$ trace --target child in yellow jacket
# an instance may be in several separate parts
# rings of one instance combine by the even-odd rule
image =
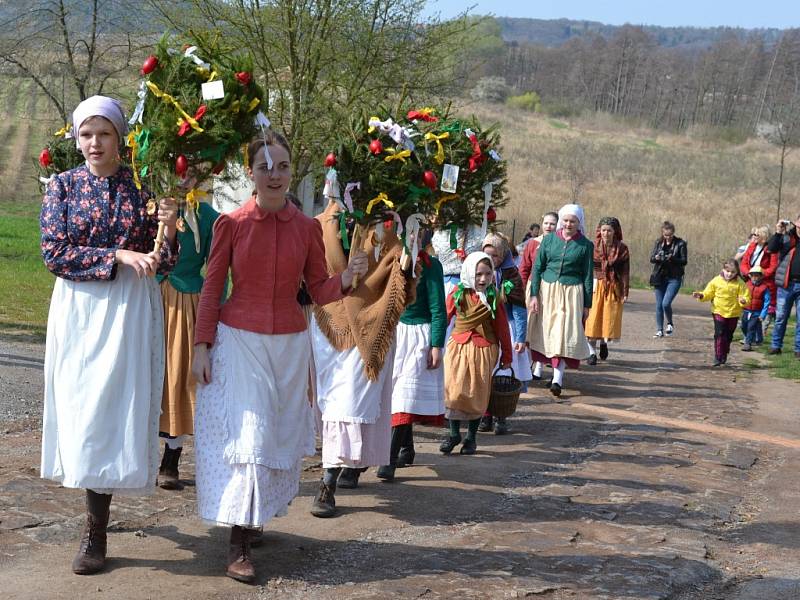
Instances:
[[[702,292],[695,291],[692,295],[699,301],[711,301],[715,330],[715,360],[712,366],[717,367],[726,363],[732,338],[743,310],[750,302],[750,292],[740,275],[739,264],[733,259],[729,259],[724,262],[722,272],[710,281]]]

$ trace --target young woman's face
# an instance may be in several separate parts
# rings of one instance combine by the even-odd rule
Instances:
[[[255,185],[259,200],[278,203],[285,201],[285,195],[291,181],[292,170],[288,151],[282,145],[269,145],[268,150],[273,162],[273,167],[269,170],[263,145],[256,153],[252,166],[249,170],[249,174]]]
[[[475,285],[476,292],[485,292],[493,280],[493,269],[484,261],[478,264],[476,268]]]
[[[674,230],[665,228],[662,229],[662,234],[663,238],[667,243],[671,243],[672,240],[674,236]]]
[[[555,230],[557,226],[557,219],[551,215],[543,217],[542,227],[543,233],[546,234],[551,232]]]
[[[612,226],[608,225],[602,225],[600,228],[600,235],[601,239],[604,243],[609,244],[614,241],[614,230]]]
[[[483,252],[489,255],[495,268],[499,268],[501,266],[503,258],[499,254],[495,247],[490,245],[488,245],[483,248]]]
[[[103,117],[96,116],[85,120],[81,125],[78,132],[78,140],[80,148],[92,173],[99,176],[109,176],[117,169],[119,162],[119,138],[116,130],[111,122]]]
[[[579,221],[576,215],[565,215],[561,220],[565,237],[571,237],[577,233],[579,225]]]
[[[724,266],[722,271],[722,275],[725,280],[730,281],[734,279],[737,275],[736,271],[730,267]]]

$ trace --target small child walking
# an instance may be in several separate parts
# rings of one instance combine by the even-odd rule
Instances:
[[[747,284],[751,299],[749,303],[745,308],[741,317],[741,326],[744,337],[743,351],[752,351],[752,346],[763,343],[763,333],[762,325],[766,320],[771,303],[770,285],[765,282],[762,269],[758,264],[750,269]]]
[[[448,455],[462,440],[460,429],[461,421],[468,420],[468,432],[459,453],[467,455],[475,454],[477,446],[476,437],[481,417],[487,409],[491,390],[491,378],[500,353],[500,368],[508,368],[512,360],[511,338],[503,302],[498,301],[498,294],[494,282],[494,270],[491,258],[483,252],[472,252],[465,260],[462,266],[459,285],[451,291],[446,300],[448,322],[455,317],[455,323],[445,352],[445,396],[446,416],[449,421],[449,434],[440,444],[440,451]]]
[[[716,367],[726,364],[733,336],[744,307],[749,305],[751,300],[750,291],[745,283],[741,278],[739,264],[735,259],[729,259],[724,262],[721,273],[710,281],[702,292],[694,291],[692,296],[698,300],[711,302],[714,321],[715,359],[712,366]]]

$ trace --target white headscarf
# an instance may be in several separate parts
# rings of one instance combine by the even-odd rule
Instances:
[[[482,251],[470,253],[466,258],[461,267],[460,280],[465,289],[469,289],[473,290],[477,293],[481,303],[491,310],[493,310],[487,299],[485,292],[478,292],[475,288],[475,279],[478,263],[483,260],[487,260],[493,273],[494,270],[492,261],[490,256]]]
[[[95,95],[81,102],[75,109],[73,113],[73,129],[76,140],[76,147],[80,149],[79,138],[79,130],[84,121],[93,116],[100,116],[105,118],[111,122],[115,129],[119,137],[120,143],[124,140],[128,130],[126,119],[122,106],[118,100],[103,96]]]
[[[565,204],[558,212],[559,220],[557,226],[556,231],[561,231],[563,228],[563,218],[568,215],[572,215],[578,218],[579,224],[579,231],[585,235],[586,230],[584,212],[583,208],[578,204]]]

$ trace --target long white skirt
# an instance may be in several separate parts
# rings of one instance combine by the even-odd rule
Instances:
[[[392,368],[394,358],[394,343],[387,354],[384,365],[376,381],[370,381],[364,373],[364,365],[357,347],[340,352],[333,347],[312,319],[311,336],[314,355],[317,402],[320,433],[322,440],[322,459],[324,468],[345,467],[356,468],[388,464],[391,428]]]
[[[512,367],[515,377],[521,381],[524,382],[532,380],[533,376],[532,371],[532,362],[530,354],[526,347],[525,352],[519,353],[513,350],[512,355]],[[511,315],[509,310],[508,313],[508,325],[513,337],[514,327],[513,317]],[[500,363],[498,358],[498,367]]]
[[[58,481],[63,487],[92,489],[98,492],[133,495],[153,493],[159,457],[158,436],[164,369],[163,313],[159,287],[153,278],[139,279],[132,269],[120,267],[113,281],[71,281],[57,277],[52,296],[48,323],[44,375],[44,409],[41,466],[41,477]]]
[[[260,527],[274,517],[286,514],[287,508],[298,492],[303,457],[313,455],[315,451],[312,410],[307,397],[308,374],[310,350],[307,332],[281,335],[265,335],[233,328],[219,323],[214,346],[211,350],[211,384],[198,385],[195,421],[195,447],[198,514],[203,520],[218,524]]]
[[[393,374],[392,413],[405,413],[419,415],[444,415],[444,373],[442,365],[433,370],[426,368],[431,339],[431,327],[430,323],[414,325],[399,323],[396,332],[396,351],[394,359]]]

